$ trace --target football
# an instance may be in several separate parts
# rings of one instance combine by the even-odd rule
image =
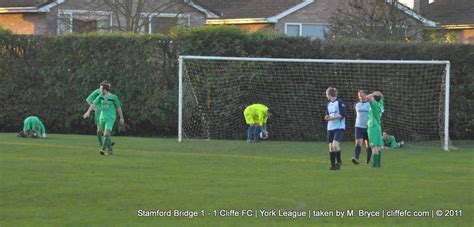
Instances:
[[[266,131],[262,131],[261,133],[260,131],[260,138],[264,140],[267,139],[268,139],[269,135],[270,134]]]

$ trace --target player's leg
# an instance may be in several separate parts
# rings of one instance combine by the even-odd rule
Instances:
[[[112,148],[113,142],[111,141],[111,137],[114,123],[116,122],[112,120],[106,120],[102,119],[100,122],[100,131],[103,132],[103,136],[102,145],[100,150],[100,154],[102,155],[107,154],[112,154]]]
[[[367,129],[364,129],[363,135],[364,139],[364,141],[366,149],[367,156],[366,160],[366,164],[369,164],[370,163],[372,154],[372,150],[370,146],[369,145],[369,138]]]
[[[255,124],[254,127],[254,142],[256,142],[254,143],[259,142],[260,130],[261,127],[257,124]]]
[[[113,152],[112,147],[112,140],[111,140],[113,128],[115,121],[111,120],[107,120],[106,122],[105,120],[104,130],[105,128],[104,135],[104,144],[103,148],[107,148],[107,155],[112,155]]]
[[[94,114],[94,118],[96,126],[97,126],[97,130],[96,133],[99,143],[99,147],[102,147],[103,135],[103,131],[101,131],[100,122],[100,112],[96,110]]]
[[[355,146],[354,157],[352,158],[352,162],[357,165],[360,163],[359,158],[360,158],[361,148],[361,144],[363,144],[363,140],[359,139],[356,139],[355,142]]]
[[[380,126],[376,126],[374,127],[369,127],[368,131],[369,137],[369,144],[372,148],[373,154],[373,167],[381,167],[381,156],[380,152],[381,148],[384,144],[381,128]]]
[[[336,165],[339,167],[343,166],[342,165],[341,153],[340,142],[342,141],[344,133],[344,130],[342,129],[336,129],[335,132],[333,144],[333,150],[335,151],[336,155],[336,161],[337,161]]]
[[[105,139],[105,132],[106,134],[105,127],[105,120],[103,119],[101,119],[98,124],[100,132],[102,132],[102,134],[103,134],[101,138],[102,138],[101,145],[99,152],[102,156],[103,154],[104,156],[106,147],[105,142],[106,142]]]
[[[330,163],[331,165],[329,169],[332,170],[336,170],[340,169],[336,166],[336,153],[334,148],[333,147],[333,143],[335,134],[335,130],[329,130],[331,131],[327,131],[327,140],[329,148],[329,153]]]
[[[249,142],[250,144],[251,141],[253,129],[253,125],[249,125],[248,127],[247,134],[247,142]]]
[[[357,165],[358,163],[359,165],[359,159],[361,151],[361,147],[363,143],[363,136],[361,130],[361,128],[356,127],[355,130],[355,149],[354,154],[355,154],[353,158],[352,157],[352,162]]]
[[[249,142],[250,144],[252,137],[252,133],[254,129],[254,121],[252,116],[251,115],[251,114],[244,112],[244,117],[246,122],[249,126],[247,132],[247,142]]]

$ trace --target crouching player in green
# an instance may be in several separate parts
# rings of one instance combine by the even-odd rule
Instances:
[[[386,132],[383,132],[383,136],[385,147],[388,148],[395,149],[400,148],[404,145],[404,141],[397,142],[395,136],[391,135]]]
[[[367,99],[369,100],[371,106],[369,111],[368,128],[369,146],[371,147],[373,154],[373,163],[372,167],[381,167],[381,151],[384,145],[384,141],[382,135],[381,122],[381,118],[384,111],[384,105],[382,92],[376,91],[371,94],[367,95]]]
[[[94,100],[100,95],[102,94],[103,86],[109,86],[111,89],[111,83],[106,80],[99,84],[99,88],[95,90],[86,98],[86,102],[88,103],[89,107],[93,104]],[[101,130],[99,119],[100,117],[100,110],[98,106],[96,106],[96,108],[94,110],[94,117],[95,123],[97,127],[97,131],[96,134],[98,138],[99,143],[99,147],[102,147],[103,136],[102,138],[103,133]]]
[[[123,111],[122,113],[121,104],[117,96],[110,92],[110,85],[102,84],[102,93],[94,100],[92,104],[87,111],[82,117],[87,118],[90,116],[90,112],[96,108],[100,109],[99,125],[103,133],[103,137],[102,146],[99,152],[102,155],[106,154],[108,155],[112,155],[112,146],[111,135],[116,118],[116,112],[118,112],[120,119],[120,124],[124,124]]]
[[[18,137],[27,137],[36,138],[40,137],[42,138],[46,138],[46,133],[45,128],[43,124],[38,117],[34,116],[28,116],[24,121],[23,130],[18,133]]]
[[[262,104],[253,104],[245,108],[244,113],[243,112],[246,122],[249,126],[247,133],[247,142],[251,142],[252,140],[252,131],[253,133],[253,141],[258,143],[260,134],[261,131],[268,135],[267,126],[266,128],[267,122],[267,121],[270,115],[268,107]]]

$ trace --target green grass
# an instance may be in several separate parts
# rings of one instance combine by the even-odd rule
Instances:
[[[363,165],[355,166],[350,162],[353,152],[353,143],[344,143],[342,147],[343,167],[341,171],[328,171],[327,143],[305,142],[265,142],[252,145],[242,141],[186,141],[180,144],[173,139],[118,137],[113,138],[117,143],[114,156],[99,156],[95,136],[63,135],[51,134],[49,139],[39,140],[15,138],[15,134],[5,133],[0,135],[0,226],[64,226],[68,225],[123,226],[193,225],[208,226],[282,226],[293,225],[330,226],[341,225],[378,226],[382,225],[415,226],[473,226],[474,198],[473,193],[474,141],[455,141],[458,151],[446,152],[431,144],[413,144],[400,150],[383,152],[382,168],[376,169]],[[232,210],[253,209],[308,211],[319,210],[330,211],[354,209],[354,217],[306,217],[300,218],[270,217],[213,217],[213,210]],[[453,209],[462,211],[462,217],[399,217],[371,218],[357,217],[360,209],[375,211],[400,209],[413,211],[424,210]],[[137,210],[172,210],[176,209],[210,212],[212,214],[193,218],[179,217],[137,217]]]

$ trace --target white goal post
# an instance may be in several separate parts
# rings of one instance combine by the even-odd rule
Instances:
[[[178,141],[181,142],[184,138],[219,139],[241,139],[245,133],[245,123],[241,112],[246,105],[258,102],[268,104],[275,115],[274,126],[280,130],[273,134],[279,140],[293,140],[292,136],[306,140],[321,140],[325,131],[320,118],[325,108],[324,91],[329,86],[335,86],[348,107],[354,106],[359,88],[370,91],[381,90],[386,100],[388,120],[382,117],[382,123],[395,134],[399,134],[406,140],[428,140],[441,139],[443,150],[449,150],[449,102],[450,80],[450,62],[434,60],[369,60],[323,59],[262,58],[244,57],[190,56],[179,56]],[[349,117],[346,131],[352,133],[353,125],[353,117]],[[309,132],[307,128],[311,126],[321,132]],[[428,129],[417,129],[413,124],[429,127]],[[348,111],[348,115],[355,115],[353,111]],[[344,136],[352,140],[352,136]]]

